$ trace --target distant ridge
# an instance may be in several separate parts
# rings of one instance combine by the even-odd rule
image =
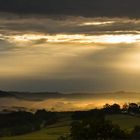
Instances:
[[[0,97],[13,97],[13,95],[9,92],[4,91],[0,90]]]
[[[7,97],[11,98],[13,97],[19,99],[25,100],[38,101],[49,98],[57,98],[62,97],[63,94],[62,93],[54,92],[24,92],[10,91],[4,91],[0,90],[0,98],[5,98],[3,97],[7,98]]]
[[[140,99],[140,93],[138,92],[128,92],[124,91],[110,92],[101,92],[85,93],[68,93],[52,92],[25,92],[9,91],[4,91],[0,90],[0,99],[5,98],[13,98],[18,100],[31,101],[44,101],[50,99],[59,99],[76,100],[83,100],[96,99],[98,100],[103,99],[101,100],[107,99],[112,100],[116,100],[120,99],[125,101],[127,98],[130,101],[132,101],[132,99],[136,100]]]

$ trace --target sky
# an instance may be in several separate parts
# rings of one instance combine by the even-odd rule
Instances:
[[[100,106],[106,103],[106,102],[111,103],[117,102],[122,103],[126,102],[139,101],[140,83],[140,0],[55,0],[0,0],[0,89],[6,91],[21,91],[23,94],[16,95],[16,98],[11,97],[5,98],[0,98],[0,107],[7,105],[12,106],[21,106],[35,108],[47,107],[47,109],[65,110],[84,109]],[[37,96],[34,94],[25,94],[26,91],[33,92],[56,92],[65,93],[60,96],[57,94],[45,95],[41,93]],[[78,93],[83,93],[82,95]]]
[[[140,17],[139,10],[140,1],[138,0],[1,0],[0,3],[0,11],[9,12],[13,12],[19,14],[38,14],[57,15],[67,15],[93,17],[125,17],[138,18]]]
[[[87,92],[117,91],[121,90],[130,91],[140,91],[139,81],[140,82],[140,29],[140,19],[125,17],[94,17],[72,16],[62,16],[34,15],[25,15],[21,17],[20,15],[11,13],[1,13],[0,20],[0,87],[2,90],[23,91],[47,91],[70,92]]]
[[[31,1],[23,0],[1,0],[0,5],[0,83],[0,87],[2,90],[25,91],[44,91],[77,92],[116,91],[120,90],[135,91],[139,91],[140,89],[139,83],[140,79],[140,52],[140,30],[139,7],[139,0],[124,0],[123,2],[119,0],[91,0],[66,0],[29,0]]]

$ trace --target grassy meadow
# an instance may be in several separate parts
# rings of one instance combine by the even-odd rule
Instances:
[[[42,129],[43,130],[38,131],[23,135],[19,136],[7,137],[0,138],[0,140],[57,140],[60,136],[68,134],[69,132],[71,120],[68,116],[68,118],[64,118],[60,120],[55,124],[54,124]]]
[[[140,117],[133,116],[127,115],[122,115],[118,114],[120,115],[108,115],[106,118],[106,119],[111,120],[114,124],[118,124],[121,128],[122,129],[124,129],[130,131],[135,127],[133,126],[140,125]]]
[[[65,135],[67,135],[69,132],[71,121],[72,121],[70,117],[63,117],[65,118],[61,118],[56,124],[54,124],[42,129],[42,130],[31,133],[24,135],[19,136],[7,137],[0,138],[0,140],[57,140],[60,136]],[[124,115],[110,115],[106,116],[106,119],[111,120],[114,124],[118,124],[121,128],[126,130],[131,131],[135,125],[140,125],[140,118],[134,116]]]

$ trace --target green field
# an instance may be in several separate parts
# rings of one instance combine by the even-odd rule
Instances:
[[[24,135],[21,136],[7,137],[0,138],[0,140],[57,140],[58,138],[59,137],[65,135],[67,135],[69,132],[71,120],[70,118],[66,118],[61,120],[60,121],[53,125],[51,125],[39,131]]]
[[[64,118],[60,120],[60,121],[53,125],[47,127],[39,131],[24,135],[21,136],[9,137],[0,138],[0,140],[57,140],[60,136],[68,134],[69,132],[71,120],[70,116],[69,118]],[[140,125],[140,118],[132,116],[126,115],[109,115],[106,117],[109,121],[110,119],[114,124],[118,124],[122,129],[127,129],[125,130],[131,131],[135,125]]]
[[[140,117],[138,117],[127,115],[109,115],[106,117],[109,121],[110,119],[114,124],[118,124],[121,128],[122,129],[124,129],[130,131],[137,125],[140,125]]]

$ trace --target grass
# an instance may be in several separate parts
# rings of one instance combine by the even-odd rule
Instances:
[[[0,138],[0,140],[57,140],[60,136],[67,135],[69,132],[71,120],[71,118],[67,118],[60,120],[60,121],[55,124],[54,124],[42,129],[43,130],[38,131],[28,134],[19,136],[7,137]]]
[[[140,125],[140,117],[133,116],[120,114],[118,115],[109,115],[106,117],[107,119],[112,121],[114,124],[118,124],[121,128],[122,129],[124,129],[130,131],[137,125]]]
[[[10,137],[6,137],[0,138],[0,140],[57,140],[60,136],[69,134],[70,125],[71,121],[72,121],[70,117],[65,117],[61,116],[61,119],[55,124],[49,126],[39,131],[34,132],[29,134],[18,136]],[[135,125],[140,125],[140,118],[134,116],[124,115],[110,115],[106,116],[106,119],[110,120],[115,124],[117,124],[123,129],[130,131],[134,128]]]

